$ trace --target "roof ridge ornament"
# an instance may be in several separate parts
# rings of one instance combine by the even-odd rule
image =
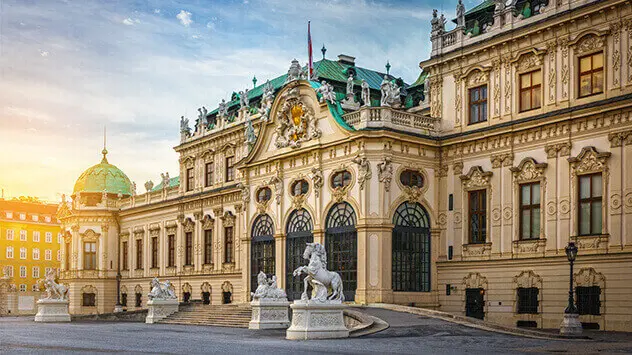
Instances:
[[[108,162],[106,156],[108,152],[106,148],[106,127],[104,124],[103,143],[103,148],[102,152],[103,156],[101,163],[104,163],[108,164]]]

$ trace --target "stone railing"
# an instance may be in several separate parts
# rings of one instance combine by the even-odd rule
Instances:
[[[83,278],[106,278],[110,277],[111,278],[116,277],[116,271],[96,270],[65,270],[60,272],[59,279]]]
[[[373,128],[387,128],[419,134],[436,135],[438,130],[438,119],[427,116],[417,114],[399,110],[388,107],[363,107],[360,110],[345,114],[343,118],[348,125],[356,129]]]

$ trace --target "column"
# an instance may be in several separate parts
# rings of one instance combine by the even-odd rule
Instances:
[[[215,220],[214,237],[213,241],[214,245],[214,259],[213,257],[214,267],[215,271],[221,271],[224,260],[222,253],[223,247],[223,234],[224,236],[222,218],[223,208],[217,208],[213,209]]]
[[[202,224],[203,214],[200,210],[200,212],[194,212],[194,217],[196,222],[193,233],[193,253],[194,271],[199,274],[202,270],[202,266],[203,262],[202,257],[203,243],[202,239],[203,235]]]
[[[545,171],[545,182],[546,186],[545,193],[545,199],[542,204],[542,207],[545,211],[545,227],[546,225],[545,235],[547,239],[546,244],[546,249],[547,253],[551,252],[556,253],[559,249],[561,244],[560,237],[558,233],[558,222],[556,210],[558,205],[558,201],[557,197],[559,192],[558,165],[557,150],[555,145],[546,145],[545,150],[547,154],[547,161],[548,165]]]

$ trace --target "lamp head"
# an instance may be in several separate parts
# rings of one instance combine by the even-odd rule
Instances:
[[[577,255],[578,249],[574,242],[571,241],[565,249],[566,254],[569,261],[571,262],[575,261]]]

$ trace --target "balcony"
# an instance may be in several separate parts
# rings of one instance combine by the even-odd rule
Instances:
[[[357,130],[364,129],[390,129],[425,135],[437,135],[439,119],[386,107],[363,107],[360,110],[348,113],[342,116],[346,123]]]

